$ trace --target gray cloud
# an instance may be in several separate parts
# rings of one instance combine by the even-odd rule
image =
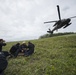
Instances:
[[[50,28],[51,26],[51,30],[53,28],[52,25],[54,24],[50,24],[44,25],[43,23],[44,21],[53,20],[57,20],[58,18],[58,16],[56,6],[58,4],[60,5],[61,15],[62,18],[66,18],[68,17],[75,16],[76,14],[76,3],[75,5],[76,1],[74,0],[69,0],[71,1],[67,0],[0,0],[0,38],[4,38],[7,41],[12,41],[23,40],[36,39],[41,35],[45,34],[49,27]],[[72,21],[73,22],[72,25],[65,29],[66,30],[60,29],[59,32],[69,31],[73,31],[76,32],[75,26],[76,22],[74,18]]]

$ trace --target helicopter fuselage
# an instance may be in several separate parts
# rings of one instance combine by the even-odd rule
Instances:
[[[53,26],[54,27],[55,27],[52,31],[56,30],[62,27],[64,27],[64,28],[70,25],[71,23],[70,24],[71,19],[67,18],[69,19],[63,19],[56,22]]]

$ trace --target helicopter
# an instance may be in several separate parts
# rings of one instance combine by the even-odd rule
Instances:
[[[71,23],[72,25],[71,20],[71,18],[76,18],[76,16],[70,17],[65,19],[61,19],[60,10],[59,5],[57,5],[57,8],[59,20],[52,21],[44,22],[44,25],[46,23],[50,23],[54,22],[56,23],[52,26],[54,27],[53,30],[48,29],[50,30],[46,32],[53,34],[54,31],[59,29],[63,27],[64,28],[68,27]]]

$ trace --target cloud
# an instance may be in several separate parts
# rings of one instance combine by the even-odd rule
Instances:
[[[60,5],[61,15],[62,19],[63,18],[74,16],[76,15],[76,8],[75,10],[76,5],[75,3],[76,1],[74,0],[71,1],[67,0],[68,1],[64,0],[63,1],[61,0],[0,0],[0,38],[4,38],[7,41],[12,41],[23,40],[36,39],[40,37],[38,36],[40,36],[47,33],[48,28],[52,27],[50,28],[53,29],[52,24],[53,26],[53,23],[51,24],[44,25],[43,23],[44,21],[53,20],[57,20],[58,18],[58,16],[56,6],[58,4]],[[75,31],[76,33],[75,24],[76,24],[75,19],[71,21],[73,21],[73,24],[64,30],[60,29],[62,30],[59,30],[60,32],[63,31],[63,32],[66,31]]]

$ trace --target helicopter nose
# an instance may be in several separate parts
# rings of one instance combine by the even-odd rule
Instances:
[[[70,20],[72,19],[68,19],[68,22],[72,21]]]

